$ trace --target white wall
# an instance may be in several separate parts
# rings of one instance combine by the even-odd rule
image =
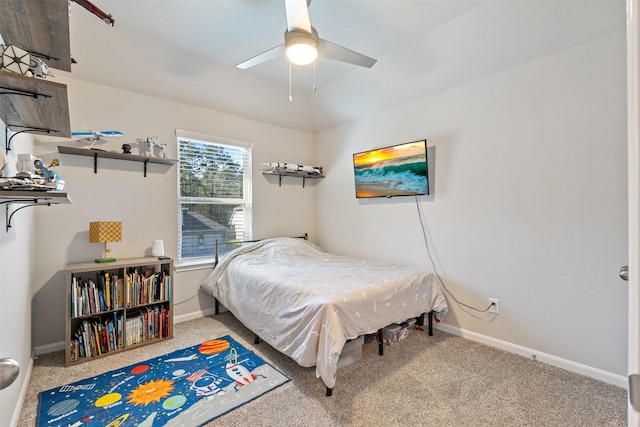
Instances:
[[[143,177],[143,163],[98,158],[98,172],[93,174],[93,158],[56,153],[58,145],[81,146],[85,143],[65,139],[39,137],[37,144],[38,155],[47,163],[53,158],[59,158],[63,164],[57,169],[66,182],[65,191],[69,193],[72,204],[36,213],[36,231],[38,242],[36,249],[35,295],[33,303],[34,345],[46,351],[50,344],[57,350],[64,339],[64,269],[66,264],[94,259],[102,255],[103,245],[88,242],[89,221],[104,220],[122,221],[124,241],[110,245],[116,258],[137,257],[149,252],[153,239],[164,239],[166,255],[176,258],[177,254],[177,166],[149,164],[147,178]],[[261,174],[261,162],[283,161],[313,164],[313,140],[311,135],[264,124],[223,113],[199,108],[73,79],[71,75],[58,72],[58,81],[68,84],[69,102],[72,129],[119,130],[125,134],[123,138],[110,140],[95,147],[119,152],[123,143],[132,144],[134,154],[140,149],[135,139],[154,135],[168,145],[168,158],[177,158],[175,129],[179,129],[253,143],[253,175],[254,237],[261,238],[283,235],[297,235],[308,232],[313,240],[315,231],[315,187],[312,182],[303,189],[300,181],[284,180],[282,187]],[[200,282],[207,275],[208,269],[176,273],[174,284],[175,317],[210,309],[213,305],[211,297],[198,292]]]
[[[0,222],[0,357],[14,358],[20,365],[20,375],[12,385],[0,391],[0,425],[5,426],[15,425],[19,415],[20,403],[24,397],[28,385],[31,362],[32,340],[31,341],[32,309],[31,305],[35,263],[34,250],[34,214],[36,209],[54,209],[54,207],[30,207],[22,209],[12,217],[10,230],[6,231],[5,204],[1,206],[3,218]],[[5,155],[6,166],[3,171],[5,177],[15,175],[17,154],[27,153],[31,151],[33,138],[26,134],[20,134],[11,140],[11,151]],[[9,208],[9,214],[23,205],[11,204]],[[5,150],[4,138],[0,149]],[[0,128],[4,130],[4,123],[0,122]]]
[[[463,302],[484,309],[490,297],[500,299],[500,315],[477,314],[458,305],[449,297],[450,310],[444,322],[449,326],[621,376],[626,376],[627,286],[616,274],[627,258],[625,35],[619,33],[525,64],[318,135],[318,162],[325,166],[327,177],[318,189],[318,242],[327,249],[345,254],[431,268],[424,245],[414,197],[356,201],[351,157],[354,152],[427,137],[434,174],[432,197],[419,197],[436,266],[447,287]]]

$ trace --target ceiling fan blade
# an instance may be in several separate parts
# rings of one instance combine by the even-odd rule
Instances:
[[[307,0],[285,0],[285,6],[287,19],[288,31],[292,31],[296,29],[300,29],[310,33],[312,32],[308,9]]]
[[[371,68],[377,61],[377,60],[360,53],[354,51],[323,39],[320,39],[319,54],[320,56],[356,65],[368,68]]]
[[[241,63],[236,65],[236,67],[242,69],[246,69],[267,61],[274,59],[280,56],[284,53],[284,43],[271,49],[261,53]]]

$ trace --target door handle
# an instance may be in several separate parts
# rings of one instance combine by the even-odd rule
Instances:
[[[620,268],[619,274],[620,278],[626,281],[628,281],[628,266],[624,266]]]
[[[15,380],[18,376],[20,370],[20,366],[16,360],[9,358],[0,358],[0,390],[5,388],[11,385]]]

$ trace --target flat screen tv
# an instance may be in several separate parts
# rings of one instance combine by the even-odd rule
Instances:
[[[353,154],[356,197],[360,198],[429,195],[427,149],[426,140],[420,140]]]

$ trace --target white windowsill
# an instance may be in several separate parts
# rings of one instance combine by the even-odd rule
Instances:
[[[214,263],[213,259],[201,259],[197,260],[187,261],[184,260],[177,262],[175,266],[175,271],[178,272],[192,271],[196,270],[213,269]]]

